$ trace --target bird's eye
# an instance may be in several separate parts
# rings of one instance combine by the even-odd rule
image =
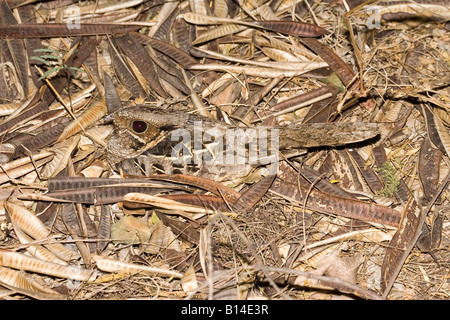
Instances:
[[[147,129],[147,123],[143,121],[133,121],[132,126],[132,130],[137,133],[142,133],[146,131]]]

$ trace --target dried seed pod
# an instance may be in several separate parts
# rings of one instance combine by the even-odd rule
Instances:
[[[191,44],[196,45],[216,39],[241,32],[247,29],[249,27],[237,24],[225,24],[212,29],[209,29],[197,37]]]
[[[24,232],[32,237],[36,240],[40,240],[45,239],[49,236],[51,231],[32,213],[25,208],[19,205],[9,202],[4,202],[4,206],[8,212],[11,221],[24,231]],[[54,242],[52,243],[46,244],[46,247],[59,258],[65,261],[68,261],[73,259],[78,258],[78,254],[68,249],[60,243]]]
[[[251,209],[266,193],[275,179],[275,175],[271,175],[273,176],[268,176],[262,179],[257,183],[250,188],[234,203],[232,205],[233,210],[239,213],[245,212]]]
[[[59,137],[56,143],[66,140],[73,135],[90,126],[97,122],[101,118],[107,114],[106,101],[104,100],[99,100],[93,104],[90,108],[67,125],[63,132]]]
[[[52,160],[52,161],[47,164],[44,169],[42,176],[47,179],[51,177],[55,176],[67,167],[68,163],[73,152],[77,146],[80,139],[80,135],[69,138],[71,139],[65,140],[58,144],[54,146],[53,150],[55,155]]]
[[[6,284],[12,287],[9,289],[36,299],[43,299],[47,300],[64,299],[63,295],[47,287],[42,285],[33,278],[28,275],[22,271],[13,270],[8,268],[0,267],[0,280],[2,285]]]
[[[21,24],[5,26],[0,26],[0,38],[49,38],[71,36],[83,36],[105,34],[123,33],[139,30],[143,26],[137,25],[105,24],[81,24],[79,28],[74,28],[66,23],[34,23],[30,24]]]
[[[18,205],[11,202],[5,201],[4,205],[7,211],[12,222],[22,230],[31,236],[35,239],[43,239],[49,236],[51,231],[32,213],[24,207]]]
[[[304,37],[316,37],[330,33],[328,30],[311,24],[294,21],[270,20],[272,21],[244,21],[236,19],[220,18],[209,16],[193,13],[184,13],[182,16],[187,22],[198,25],[225,24],[237,24],[249,27],[260,28],[277,32]]]
[[[25,48],[24,43],[21,39],[7,39],[8,46],[11,54],[13,58],[13,62],[18,73],[18,77],[23,90],[23,96],[27,99],[29,91],[28,84],[28,61]],[[0,10],[1,18],[0,22],[1,26],[0,28],[4,28],[22,26],[16,20],[12,12],[5,1],[0,2]]]
[[[315,39],[309,38],[302,38],[301,41],[306,44],[309,48],[315,52],[334,70],[336,74],[345,86],[350,85],[355,77],[355,74],[351,68],[336,54],[330,49]]]
[[[108,272],[116,272],[137,273],[141,273],[148,274],[154,276],[181,278],[183,276],[181,273],[167,269],[134,264],[108,259],[103,258],[99,256],[92,256],[96,263],[98,268],[103,271]]]
[[[145,194],[137,193],[130,193],[124,196],[124,201],[144,203],[154,206],[166,209],[173,210],[177,210],[194,213],[195,214],[213,214],[214,210],[207,209],[203,207],[199,207],[178,202],[173,200],[155,196]]]
[[[0,175],[0,184],[8,181],[11,179],[15,179],[35,170],[46,163],[52,160],[53,157],[53,153],[46,153],[48,152],[32,156],[34,163],[30,163],[31,161],[30,157],[24,157],[2,165],[2,169]]]
[[[279,20],[275,21],[254,21],[251,23],[260,27],[268,30],[285,34],[298,36],[301,37],[316,37],[320,36],[331,33],[329,31],[321,27],[312,24],[299,22],[295,21],[285,21]]]
[[[44,247],[39,245],[31,245],[26,249],[32,256],[38,258],[42,260],[51,262],[64,265],[68,264],[67,262],[57,257],[50,251]],[[30,237],[25,234],[17,225],[13,224],[14,232],[22,244],[27,244],[33,241]]]
[[[96,274],[93,271],[72,266],[67,266],[49,262],[32,257],[27,256],[18,252],[14,252],[0,249],[0,265],[11,268],[33,272],[61,278],[83,281],[92,281],[96,278]]]
[[[402,214],[402,218],[397,231],[394,235],[388,247],[383,263],[381,271],[381,289],[383,292],[383,296],[386,297],[394,283],[405,261],[416,242],[422,230],[422,226],[424,222],[425,218],[421,208],[414,199],[414,197],[410,197],[410,199],[406,205]]]

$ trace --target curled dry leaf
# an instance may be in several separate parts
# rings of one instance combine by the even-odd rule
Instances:
[[[181,285],[183,290],[187,293],[195,292],[198,286],[198,284],[193,266],[190,266],[184,274],[181,279]]]
[[[148,225],[142,219],[132,216],[124,216],[123,218],[116,222],[111,225],[111,238],[114,244],[115,243],[135,244],[142,243],[147,243],[149,240],[152,233]]]

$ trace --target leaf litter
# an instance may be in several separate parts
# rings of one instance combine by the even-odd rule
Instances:
[[[449,286],[450,228],[448,207],[450,95],[449,14],[445,1],[421,0],[396,3],[375,0],[377,10],[362,1],[221,1],[123,1],[73,2],[8,0],[0,2],[0,154],[0,282],[4,299],[26,299],[196,298],[201,299],[448,299]],[[249,175],[226,183],[184,174],[129,177],[113,171],[106,162],[105,147],[111,130],[110,115],[120,107],[142,104],[173,105],[179,103],[186,112],[198,112],[238,126],[360,122],[377,123],[380,135],[367,141],[339,147],[322,147],[320,138],[307,148],[280,155],[277,176],[268,174],[267,168],[260,166]],[[75,288],[70,279],[80,281]]]

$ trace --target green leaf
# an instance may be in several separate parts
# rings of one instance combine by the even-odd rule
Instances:
[[[29,59],[32,60],[37,60],[43,63],[48,66],[50,66],[50,63],[44,59],[40,57],[33,56]]]
[[[35,49],[34,52],[45,52],[57,54],[59,53],[59,51],[52,49],[43,48],[41,49]]]
[[[74,70],[80,72],[85,72],[83,69],[74,67],[70,67],[67,69]]]
[[[84,70],[79,68],[73,67],[69,67],[68,70],[69,68],[69,72],[70,70],[72,74],[74,78],[74,79],[78,79],[77,78],[75,71],[84,72]]]
[[[397,169],[388,161],[387,161],[385,162],[384,162],[381,168],[376,169],[376,171],[380,173],[383,177],[385,181],[385,187],[381,190],[376,193],[379,195],[388,197],[394,195],[395,192],[397,192],[400,181],[396,174]]]
[[[59,56],[51,55],[42,55],[41,58],[47,59],[51,59],[58,60],[61,58]]]
[[[64,68],[60,66],[53,68],[45,72],[38,80],[41,80],[45,78],[54,72],[58,71]]]
[[[148,242],[151,236],[151,231],[147,224],[143,219],[137,218],[133,216],[124,216],[124,217],[111,225],[111,238],[114,243],[134,244],[138,244],[144,242]]]

